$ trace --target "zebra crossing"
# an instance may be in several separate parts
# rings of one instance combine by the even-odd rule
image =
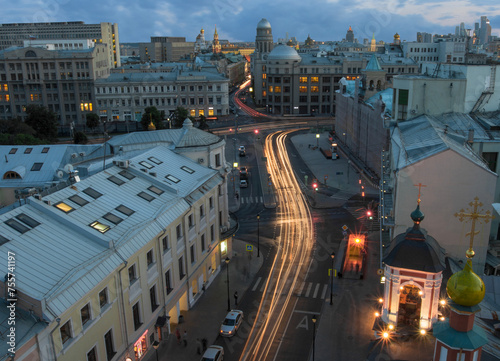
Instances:
[[[301,282],[298,287],[294,293],[298,297],[326,299],[329,288],[328,284],[319,283],[311,282]],[[252,292],[258,292],[263,293],[266,286],[266,280],[259,276],[255,283],[251,289]],[[285,292],[283,295],[287,294],[290,289],[291,284],[293,280],[288,280],[284,288]],[[274,278],[269,285],[268,290],[272,289]]]
[[[246,204],[259,203],[263,203],[263,197],[261,196],[257,196],[253,197],[241,197],[241,201],[240,199],[241,204]]]

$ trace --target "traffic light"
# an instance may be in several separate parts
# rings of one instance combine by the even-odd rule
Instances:
[[[259,130],[257,129],[255,129],[254,132],[254,134],[257,134],[255,135],[259,134]]]
[[[318,185],[317,181],[314,181],[312,184],[312,186],[313,190],[317,191],[318,187]]]
[[[367,218],[371,220],[373,219],[373,213],[369,208],[366,212]]]

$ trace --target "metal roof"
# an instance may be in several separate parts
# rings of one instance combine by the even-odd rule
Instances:
[[[447,150],[452,150],[468,159],[487,171],[491,172],[487,165],[466,143],[466,139],[463,135],[453,132],[450,127],[446,128],[432,116],[422,115],[410,120],[398,122],[393,129],[391,140],[393,150],[391,153],[394,160],[395,167],[400,169]]]
[[[19,255],[16,261],[17,284],[19,291],[38,300],[45,299],[44,317],[50,320],[61,314],[84,296],[122,264],[123,260],[116,252],[127,259],[155,237],[168,225],[181,217],[190,207],[189,202],[203,197],[203,192],[220,184],[222,179],[217,171],[202,166],[181,155],[176,154],[165,147],[157,147],[128,160],[128,168],[113,166],[97,174],[47,196],[40,200],[29,198],[26,204],[0,215],[0,233],[10,241],[0,246],[1,252],[12,251]],[[22,234],[4,223],[22,213],[39,223]],[[90,226],[95,220],[111,228],[103,233]],[[74,209],[67,213],[54,206],[62,201]],[[116,210],[121,204],[134,212],[128,216]],[[84,191],[90,188],[102,195],[94,198]],[[109,213],[121,220],[112,222]],[[123,184],[119,185],[111,181],[110,176],[115,182],[118,178]],[[6,273],[7,262],[1,268]]]

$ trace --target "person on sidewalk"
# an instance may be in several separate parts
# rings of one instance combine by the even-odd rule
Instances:
[[[201,341],[198,337],[196,340],[197,350],[197,354],[201,355],[202,345]]]
[[[179,330],[177,327],[175,334],[176,332],[177,344],[179,344],[180,346],[181,342],[181,335]]]
[[[238,294],[236,290],[234,294],[235,303],[236,307],[238,304]]]
[[[184,345],[184,347],[187,347],[187,332],[188,331],[184,330],[183,337],[182,337]]]

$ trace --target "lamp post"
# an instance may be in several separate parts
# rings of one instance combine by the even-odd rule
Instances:
[[[312,361],[316,360],[315,359],[315,343],[316,327],[315,325],[317,320],[316,315],[313,315],[312,319],[313,325],[313,344]]]
[[[156,355],[156,361],[158,361],[158,351],[159,343],[158,341],[154,341],[152,345],[154,347]]]
[[[226,265],[227,275],[227,302],[228,304],[227,311],[229,311],[231,310],[230,303],[229,283],[229,270],[228,265],[230,260],[227,256],[225,260]]]
[[[258,245],[258,253],[257,257],[260,257],[260,216],[259,214],[257,215],[258,229],[257,235]]]
[[[332,252],[331,255],[332,262],[331,279],[331,284],[330,301],[330,305],[333,305],[333,282],[334,264],[335,252]]]
[[[317,147],[319,147],[319,141],[320,135],[318,132],[316,135],[317,143]]]

